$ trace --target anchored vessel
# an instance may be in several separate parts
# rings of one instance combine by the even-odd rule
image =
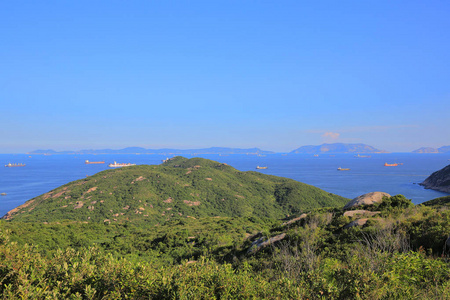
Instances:
[[[92,162],[88,160],[85,160],[85,164],[103,164],[106,162],[104,161],[96,161]]]
[[[267,169],[268,167],[267,166],[265,167],[257,166],[256,169]]]
[[[24,167],[25,165],[26,164],[18,163],[13,163],[15,164],[7,163],[9,164],[5,165],[5,167]]]
[[[391,164],[385,163],[384,166],[390,167],[394,166],[398,166],[398,163],[395,163]]]
[[[349,168],[342,168],[340,167],[336,169],[339,171],[348,171],[351,169]]]
[[[111,163],[107,166],[112,167],[122,167],[133,166],[137,164],[125,163],[117,163],[115,160],[114,163]]]

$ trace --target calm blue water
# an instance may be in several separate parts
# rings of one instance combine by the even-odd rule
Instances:
[[[392,153],[388,154],[372,154],[370,158],[355,158],[352,154],[321,155],[317,157],[310,155],[287,155],[275,154],[262,157],[251,155],[231,155],[227,156],[211,155],[201,155],[199,156],[228,164],[242,171],[255,170],[256,166],[267,166],[268,170],[258,170],[262,173],[291,178],[301,182],[316,186],[326,191],[349,198],[354,198],[365,193],[375,191],[383,191],[392,195],[403,194],[416,204],[448,194],[426,189],[416,184],[422,181],[433,172],[438,170],[449,164],[450,154],[431,154]],[[19,154],[15,155],[5,154],[0,154],[0,193],[8,193],[0,198],[0,216],[28,200],[69,182],[91,175],[108,168],[107,164],[114,161],[141,164],[160,164],[162,159],[167,157],[160,155],[52,155],[48,156]],[[2,166],[8,163],[25,163],[27,167],[7,168]],[[106,164],[96,165],[87,165],[83,163],[86,159],[92,161],[105,160]],[[384,162],[393,163],[404,163],[397,167],[384,167]],[[350,171],[337,171],[337,167],[350,168]]]

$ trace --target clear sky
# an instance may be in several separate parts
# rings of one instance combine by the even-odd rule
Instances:
[[[363,143],[389,151],[410,151],[423,146],[439,147],[450,144],[450,1],[444,1],[179,1],[18,1],[0,1],[0,153],[18,153],[41,149],[70,150],[112,148],[116,149],[132,146],[150,148],[255,147],[275,151],[289,151],[304,145],[316,145],[326,142]]]

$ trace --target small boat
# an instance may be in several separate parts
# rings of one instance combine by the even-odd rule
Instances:
[[[15,164],[8,163],[8,164],[4,166],[6,167],[25,167],[25,164],[19,163],[13,163]]]
[[[398,166],[398,163],[395,163],[391,164],[385,163],[384,166],[389,167]]]
[[[6,193],[0,193],[1,196],[6,196],[8,194]]]
[[[93,161],[85,160],[85,164],[103,164],[106,162],[104,161]]]
[[[117,163],[115,160],[114,163],[111,163],[107,166],[112,167],[121,167],[134,166],[137,164],[125,163]]]
[[[342,168],[340,167],[336,169],[339,171],[348,171],[351,169],[349,168]]]
[[[268,169],[267,165],[266,167],[257,166],[256,169]]]
[[[368,155],[364,155],[356,154],[358,155],[354,155],[354,157],[359,158],[369,158],[372,156]]]

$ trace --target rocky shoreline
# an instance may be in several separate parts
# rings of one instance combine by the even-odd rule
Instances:
[[[443,192],[448,193],[450,194],[450,164],[442,169],[433,173],[421,183],[419,184],[425,187],[427,189],[431,189]]]

